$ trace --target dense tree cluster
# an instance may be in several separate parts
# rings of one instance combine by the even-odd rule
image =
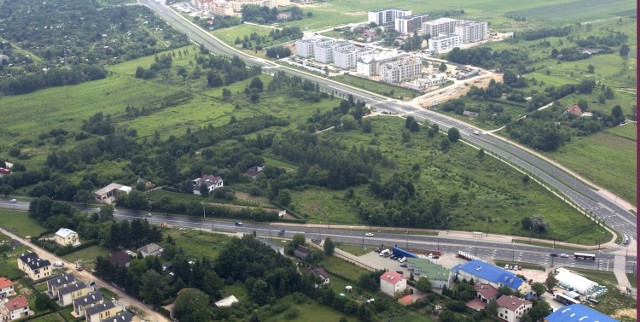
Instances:
[[[446,59],[452,62],[464,65],[472,65],[490,69],[498,68],[505,69],[515,69],[522,73],[528,69],[527,63],[529,62],[529,57],[525,50],[516,50],[506,49],[498,51],[494,51],[488,47],[474,47],[462,50],[459,48],[455,48],[447,54]]]
[[[289,57],[291,54],[291,50],[288,48],[281,46],[274,46],[266,49],[266,56],[272,58],[280,59],[281,58]]]
[[[523,40],[530,41],[544,38],[549,37],[564,37],[569,35],[574,29],[570,26],[564,26],[566,27],[544,28],[521,31],[516,34],[515,37]]]
[[[127,248],[131,247],[138,248],[149,243],[157,243],[163,240],[162,232],[158,226],[151,226],[147,220],[143,220],[136,218],[130,222],[128,221],[112,222],[108,235],[105,239],[105,245],[109,248],[114,250],[123,247]]]
[[[276,8],[270,8],[265,6],[251,5],[246,5],[241,8],[242,20],[244,21],[253,22],[261,24],[268,24],[273,23],[279,20],[279,15],[281,12]],[[303,19],[304,13],[298,6],[294,6],[289,9],[289,13],[287,18],[281,19],[284,20],[291,21]]]
[[[0,92],[9,95],[26,94],[43,88],[70,85],[75,85],[87,81],[102,79],[106,77],[106,72],[102,67],[82,64],[73,66],[70,68],[52,68],[46,71],[41,71],[24,75],[20,75],[0,81]]]

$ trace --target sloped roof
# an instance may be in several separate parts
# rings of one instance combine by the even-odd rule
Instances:
[[[77,234],[76,232],[70,229],[65,228],[61,228],[54,234],[63,238],[69,237],[68,236],[71,234]]]
[[[588,307],[581,304],[573,304],[568,306],[562,307],[546,317],[544,321],[551,322],[619,322],[619,321],[604,314],[598,311]]]
[[[28,299],[24,296],[21,295],[10,299],[5,303],[5,307],[9,310],[12,311],[23,308],[28,307]]]
[[[86,305],[84,306],[89,305],[101,302],[104,298],[104,294],[100,291],[96,291],[83,296],[78,298],[73,301],[75,306]]]
[[[60,276],[53,278],[48,280],[47,283],[49,287],[62,285],[72,283],[76,281],[76,277],[74,275],[65,273]]]
[[[134,317],[131,313],[124,311],[116,314],[116,315],[106,319],[105,319],[100,322],[132,322]]]
[[[96,304],[86,308],[85,313],[88,316],[90,316],[116,307],[114,303],[110,301],[105,302],[98,304]]]
[[[480,294],[485,298],[489,299],[493,298],[497,296],[499,292],[496,288],[489,284],[482,283],[478,283],[474,286],[476,291],[476,292]]]
[[[396,284],[399,282],[401,282],[403,278],[403,276],[398,273],[389,271],[387,271],[381,275],[380,278],[382,280],[395,285]]]
[[[37,269],[51,265],[50,261],[48,260],[44,260],[38,257],[38,255],[34,253],[28,253],[23,255],[19,258],[22,262],[26,264],[33,270]]]
[[[159,252],[161,252],[163,248],[159,245],[154,243],[151,243],[149,244],[139,248],[138,251],[142,252],[140,253],[153,254]]]
[[[532,302],[525,300],[519,298],[512,295],[506,296],[508,295],[502,295],[496,302],[498,306],[499,307],[503,307],[508,309],[512,311],[515,311],[522,306],[532,304]]]
[[[58,294],[63,295],[67,294],[86,288],[86,284],[83,282],[77,282],[58,289]]]
[[[498,267],[479,260],[473,260],[462,265],[457,266],[454,270],[457,272],[462,271],[466,272],[472,275],[494,283],[508,286],[514,289],[518,289],[522,285],[523,281],[513,273]]]
[[[9,287],[13,286],[13,282],[5,278],[1,277],[0,278],[0,289],[8,288]]]

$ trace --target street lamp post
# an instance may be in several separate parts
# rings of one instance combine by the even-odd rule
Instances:
[[[320,224],[318,228],[319,232],[319,237],[320,241],[322,240],[321,231],[321,227],[322,223],[320,221]]]
[[[515,243],[512,242],[512,261],[515,262]]]
[[[204,232],[204,226],[206,219],[206,209],[204,205],[203,206],[203,216],[202,229]]]

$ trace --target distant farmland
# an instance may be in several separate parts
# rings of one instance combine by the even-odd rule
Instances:
[[[510,14],[518,16],[568,20],[573,21],[577,21],[583,19],[591,19],[606,18],[607,16],[628,15],[635,14],[635,10],[637,9],[637,5],[635,1],[623,0],[610,0],[606,1],[596,0],[579,0],[573,2],[561,3],[523,10],[508,12]]]

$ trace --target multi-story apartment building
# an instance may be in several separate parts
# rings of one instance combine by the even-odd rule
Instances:
[[[411,10],[406,10],[394,8],[387,8],[389,9],[384,9],[376,11],[368,11],[368,23],[374,22],[378,25],[384,25],[393,24],[396,18],[407,16],[411,16],[412,12]]]
[[[296,56],[307,58],[314,56],[314,45],[316,41],[315,39],[300,39],[295,42],[296,54]]]
[[[395,61],[382,64],[379,68],[380,79],[385,82],[389,83],[398,84],[407,81],[413,80],[417,78],[421,75],[422,61],[416,57],[413,58],[407,57]]]
[[[439,36],[433,37],[428,40],[428,47],[430,51],[437,54],[442,53],[450,52],[453,48],[460,47],[461,41],[459,36],[455,34],[440,34]]]
[[[460,36],[461,43],[469,43],[476,42],[487,39],[488,35],[488,22],[470,21],[462,21],[455,27],[454,34]]]
[[[455,27],[460,24],[460,20],[449,18],[441,18],[430,21],[427,21],[422,24],[423,34],[433,36],[443,34],[453,34],[455,31]]]
[[[314,52],[314,59],[319,62],[327,64],[333,62],[333,45],[334,41],[330,39],[323,39],[315,42],[313,50]]]
[[[424,14],[422,15],[415,15],[399,17],[395,19],[395,30],[403,34],[410,34],[416,31],[422,31],[423,22],[424,23],[428,21],[428,15]]]

